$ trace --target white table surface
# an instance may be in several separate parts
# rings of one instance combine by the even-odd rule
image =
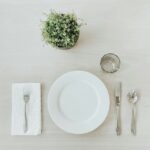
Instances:
[[[150,120],[149,116],[150,112],[150,37],[150,0],[41,0],[0,0],[0,150],[34,150],[92,150],[150,150]],[[86,70],[96,75],[104,81],[109,91],[111,99],[111,108],[108,116],[103,125],[93,132],[85,135],[74,135],[68,134],[56,127],[49,116],[47,108],[47,95],[50,87],[55,79],[64,73],[72,70]],[[11,86],[13,82],[42,82],[42,89],[43,131],[41,136],[19,137],[13,137],[10,135],[11,119]],[[44,13],[52,9],[65,12],[75,12],[79,18],[83,18],[87,24],[81,30],[81,35],[77,46],[70,50],[66,51],[57,50],[45,44],[42,40],[40,26],[40,21],[45,18]],[[115,115],[113,91],[114,91],[114,86],[117,81],[123,81],[122,110],[122,125],[123,131],[122,136],[117,137],[115,131]],[[130,134],[130,117],[131,109],[126,97],[127,92],[133,88],[139,90],[140,99],[138,105],[138,112],[137,135],[136,138]],[[101,57],[108,52],[116,53],[120,56],[122,63],[120,71],[112,75],[103,73],[100,68],[99,62]]]

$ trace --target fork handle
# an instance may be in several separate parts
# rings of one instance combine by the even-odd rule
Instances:
[[[24,133],[26,133],[28,129],[27,114],[26,111],[26,104],[25,102],[24,109],[24,127],[23,125],[24,129]]]

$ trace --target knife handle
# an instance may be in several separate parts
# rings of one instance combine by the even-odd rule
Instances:
[[[117,116],[116,120],[117,122],[116,126],[116,130],[117,136],[121,135],[121,125],[120,112],[120,107],[118,106],[116,106],[116,118]]]

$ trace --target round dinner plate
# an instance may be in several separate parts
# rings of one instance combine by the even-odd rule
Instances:
[[[76,134],[82,134],[87,133],[92,131],[102,124],[104,121],[108,113],[110,104],[108,91],[103,83],[99,78],[92,74],[88,72],[82,71],[74,71],[66,73],[57,79],[53,84],[49,92],[48,97],[48,107],[49,113],[54,123],[60,128],[69,133]]]

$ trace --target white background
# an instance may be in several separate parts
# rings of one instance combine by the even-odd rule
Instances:
[[[149,81],[150,77],[150,0],[40,0],[0,0],[0,150],[34,150],[92,150],[150,150],[150,87]],[[105,82],[111,97],[111,108],[108,117],[101,127],[89,134],[85,135],[73,135],[65,133],[55,126],[49,116],[47,109],[47,95],[50,87],[55,79],[64,73],[73,70],[86,70],[96,75]],[[43,132],[41,136],[19,137],[14,137],[10,136],[11,118],[11,86],[13,82],[42,82],[42,101],[43,119],[42,123],[43,127]],[[45,17],[44,13],[48,13],[52,9],[62,12],[74,12],[88,24],[82,28],[79,41],[76,47],[68,51],[56,50],[42,41],[41,32],[41,22]],[[114,95],[114,86],[117,81],[122,81],[123,85],[122,106],[122,124],[123,132],[121,136],[117,138],[115,131],[115,118]],[[130,117],[131,109],[126,97],[128,91],[133,88],[139,90],[140,99],[138,105],[138,112],[137,135],[136,138],[130,134]],[[102,56],[110,51],[119,55],[122,62],[120,71],[114,74],[106,74],[101,71],[99,63]]]

